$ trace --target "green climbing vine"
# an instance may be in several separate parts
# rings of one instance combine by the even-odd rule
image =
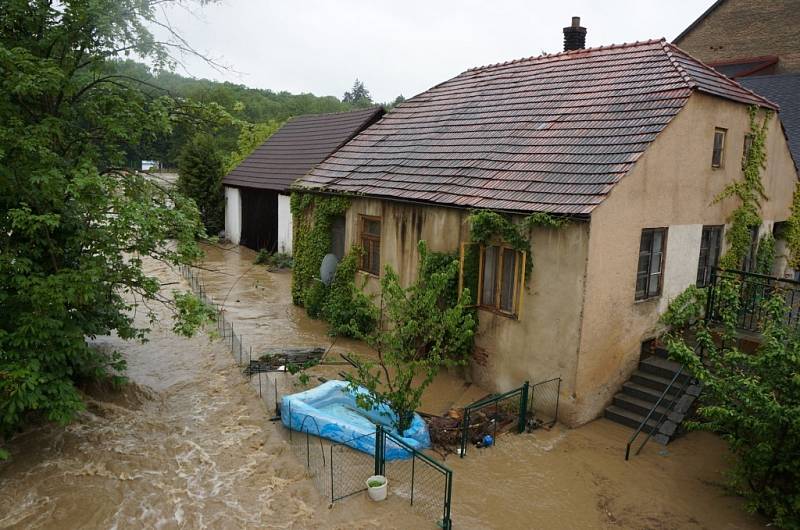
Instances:
[[[364,277],[364,284],[357,286],[355,280],[358,267],[358,262],[363,253],[363,248],[354,245],[350,251],[339,263],[333,280],[322,302],[321,309],[321,315],[331,326],[330,334],[354,337],[362,336],[374,330],[379,318],[379,311],[372,301],[371,297],[362,292],[368,278]]]
[[[314,278],[318,277],[320,266],[325,255],[329,252],[331,244],[331,224],[335,217],[344,215],[351,202],[348,198],[339,196],[325,196],[311,193],[293,192],[291,196],[290,207],[293,218],[293,238],[294,270],[292,280],[292,298],[295,305],[305,305],[307,296],[312,297],[320,294]]]
[[[732,214],[730,218],[730,227],[726,232],[726,237],[730,245],[720,262],[722,268],[739,268],[749,249],[751,238],[751,228],[760,226],[762,222],[760,210],[762,199],[766,199],[765,189],[761,177],[762,170],[766,167],[766,138],[769,120],[772,114],[771,110],[766,110],[760,123],[758,117],[759,108],[752,105],[749,109],[750,132],[752,140],[749,150],[743,164],[743,178],[728,184],[722,192],[715,198],[714,204],[733,196],[740,200],[740,204]]]
[[[524,218],[518,223],[514,223],[510,217],[491,210],[474,210],[467,219],[471,227],[471,242],[487,245],[499,239],[516,250],[527,254],[525,266],[525,283],[529,280],[533,267],[533,259],[530,238],[530,230],[535,226],[541,226],[555,228],[561,228],[570,221],[564,217],[558,217],[545,213],[534,213]],[[477,249],[471,248],[465,256],[464,271],[465,285],[477,285],[478,269],[478,254]],[[472,295],[474,300],[475,293],[473,291]]]
[[[775,259],[775,237],[771,234],[766,234],[760,238],[756,255],[756,265],[755,269],[757,273],[771,276]]]
[[[787,228],[785,237],[789,251],[789,265],[795,269],[800,267],[800,182],[798,182],[794,191],[790,217],[787,222]]]

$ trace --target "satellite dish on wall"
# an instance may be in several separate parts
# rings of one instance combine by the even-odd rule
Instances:
[[[330,253],[325,255],[320,266],[320,278],[323,284],[327,286],[331,284],[338,266],[338,259],[335,254]]]

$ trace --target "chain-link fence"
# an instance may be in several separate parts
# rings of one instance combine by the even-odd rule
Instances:
[[[376,433],[372,432],[354,438],[348,442],[332,444],[330,448],[330,489],[331,503],[367,490],[366,481],[370,476],[380,474],[376,464],[377,457],[352,448],[349,444],[366,441],[375,447]]]
[[[441,528],[448,530],[452,528],[450,513],[453,475],[449,468],[409,446],[393,435],[380,428],[342,443],[333,443],[322,437],[315,417],[293,415],[289,409],[284,412],[290,420],[289,443],[293,453],[304,466],[307,474],[321,493],[335,502],[367,490],[366,481],[370,476],[380,474],[387,476],[391,494],[407,499],[415,512],[429,518]],[[280,414],[280,400],[274,359],[267,360],[253,359],[252,347],[246,345],[243,336],[236,330],[233,322],[228,320],[225,312],[208,293],[198,272],[190,267],[182,265],[180,272],[203,303],[216,310],[217,333],[230,350],[237,365],[267,404],[268,408]],[[385,460],[387,446],[408,456],[399,460]],[[376,447],[373,454],[362,452],[350,446],[364,446],[362,438],[372,438],[368,446]],[[494,412],[505,409],[506,403],[501,403]],[[278,360],[284,364],[280,367],[284,372],[287,358]]]
[[[560,399],[560,394],[561,378],[558,377],[544,381],[535,384],[530,387],[530,398],[528,410],[527,428],[532,429],[541,426],[545,426],[552,427],[558,420],[558,411]]]
[[[182,265],[179,272],[189,284],[192,290],[204,304],[216,310],[216,330],[220,338],[227,346],[244,377],[247,377],[265,403],[268,409],[278,412],[278,389],[277,376],[270,377],[267,369],[262,367],[261,363],[253,361],[253,351],[252,346],[247,346],[241,333],[237,332],[232,321],[228,320],[225,310],[215,302],[213,298],[206,289],[200,273],[190,266]]]
[[[402,459],[392,460],[383,459],[381,472],[387,479],[391,493],[408,500],[414,512],[435,522],[441,528],[452,529],[451,513],[452,491],[452,471],[446,466],[409,446],[392,434],[380,429],[378,434],[384,438],[379,447],[383,448],[384,454],[387,446],[392,446],[392,451],[399,450],[405,455]]]
[[[526,381],[522,386],[502,394],[483,399],[466,406],[463,412],[461,431],[460,455],[463,459],[470,444],[479,447],[496,444],[498,435],[508,431],[522,432],[525,427],[529,385]]]

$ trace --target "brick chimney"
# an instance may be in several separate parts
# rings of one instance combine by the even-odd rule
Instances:
[[[580,26],[580,17],[572,17],[572,21],[571,26],[563,28],[564,38],[564,51],[576,50],[585,48],[585,39],[587,31],[585,27]]]

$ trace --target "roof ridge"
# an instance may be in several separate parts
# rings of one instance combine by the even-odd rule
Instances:
[[[559,57],[569,55],[575,55],[583,53],[616,49],[630,48],[638,46],[651,45],[660,42],[666,42],[666,38],[662,37],[641,41],[636,41],[631,43],[627,43],[604,45],[593,47],[570,50],[554,53],[546,53],[536,56],[530,56],[507,61],[494,63],[470,68],[461,73],[472,72],[487,69],[541,59],[546,59]]]
[[[677,61],[674,56],[672,49],[672,45],[664,40],[662,42],[662,46],[669,61],[686,83],[689,89],[693,89],[697,88],[697,84],[691,76]]]
[[[746,87],[737,81],[721,73],[711,66],[699,59],[698,59],[676,45],[672,43],[667,42],[664,49],[669,48],[677,51],[703,67],[711,71],[721,80],[729,84],[737,86],[767,106],[772,107],[779,110],[779,105],[771,101]],[[679,71],[685,72],[682,66],[678,65],[674,59],[672,52],[667,51],[668,56]],[[691,77],[688,73],[691,89],[698,88],[698,85]]]

